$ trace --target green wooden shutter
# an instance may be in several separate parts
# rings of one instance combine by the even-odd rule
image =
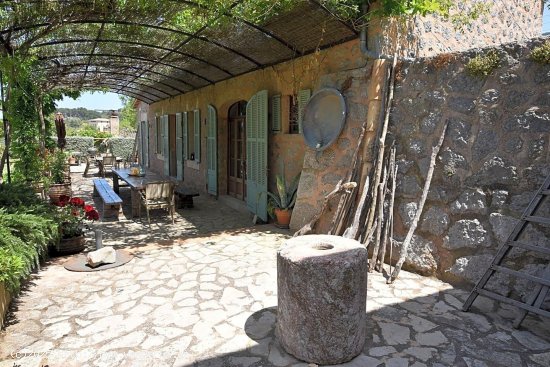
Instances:
[[[141,121],[140,128],[140,140],[141,144],[140,145],[140,159],[139,161],[142,166],[149,166],[148,150],[149,146],[149,134],[148,125],[147,121]]]
[[[258,215],[263,221],[267,221],[267,176],[268,132],[268,94],[266,89],[255,94],[248,103],[247,106],[246,118],[247,122],[246,127],[247,139],[246,143],[247,147],[247,199],[247,206],[250,211]]]
[[[300,90],[298,93],[298,114],[299,132],[302,133],[302,122],[304,109],[311,96],[311,91],[308,89],[304,90]]]
[[[213,195],[217,195],[217,115],[215,107],[209,104],[208,109],[208,116],[207,120],[208,124],[207,131],[207,180],[208,193]]]
[[[280,132],[281,130],[281,95],[277,95],[272,97],[272,128],[271,126],[272,131],[276,132]]]
[[[196,109],[198,110],[194,110],[194,140],[195,160],[198,164],[200,161],[201,146],[200,133],[201,127],[200,110]]]
[[[168,124],[169,119],[168,115],[163,115],[162,118],[163,144],[162,142],[163,148],[162,146],[163,150],[162,149],[164,160],[164,173],[165,175],[169,175],[170,171],[169,170],[170,166],[169,157],[169,122]]]
[[[188,148],[189,150],[188,137],[188,113],[184,112],[182,116],[182,151],[183,153],[182,160],[185,161],[189,155]]]
[[[183,163],[184,165],[183,154],[183,132],[182,113],[176,113],[176,148],[177,170],[177,180],[183,180],[184,168]]]

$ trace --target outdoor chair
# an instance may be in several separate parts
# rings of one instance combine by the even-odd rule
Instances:
[[[112,173],[112,170],[116,164],[116,157],[112,155],[107,155],[103,157],[102,161],[99,161],[100,176],[105,177],[106,170]]]
[[[147,212],[148,223],[150,224],[150,217],[149,210],[154,209],[167,209],[171,215],[172,223],[174,223],[175,199],[174,190],[175,184],[171,182],[160,182],[156,183],[149,183],[145,185],[145,190],[140,192],[140,198],[139,215],[141,220],[141,206],[143,205]]]

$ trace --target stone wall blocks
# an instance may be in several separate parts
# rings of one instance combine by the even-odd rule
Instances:
[[[478,133],[475,141],[472,148],[472,159],[475,161],[480,161],[484,158],[489,154],[495,152],[498,146],[498,138],[497,133],[493,130],[482,128]]]
[[[504,148],[503,148],[505,152],[513,154],[517,154],[521,152],[523,147],[523,141],[521,137],[517,136],[511,136],[511,137],[506,140],[505,140],[504,144]]]
[[[533,90],[527,90],[523,89],[521,90],[513,90],[508,93],[506,100],[506,105],[505,103],[506,108],[510,109],[519,107],[525,104],[535,93]]]
[[[498,77],[501,84],[506,85],[511,85],[521,82],[520,77],[516,74],[512,72],[504,72]]]
[[[418,206],[417,202],[404,202],[399,205],[399,214],[401,219],[404,226],[408,228],[413,220],[415,215],[418,208]]]
[[[499,209],[505,205],[508,197],[509,192],[506,190],[495,190],[491,192],[492,199],[491,197],[491,207],[497,209]]]
[[[497,243],[500,244],[506,241],[506,240],[513,229],[517,222],[517,219],[512,217],[508,216],[495,212],[490,214],[489,221],[491,225],[492,231]]]
[[[449,217],[445,211],[440,207],[436,206],[432,206],[422,215],[421,230],[425,231],[436,236],[440,236],[445,233],[449,225],[450,221]]]
[[[460,72],[448,83],[449,90],[453,92],[464,93],[474,95],[478,94],[482,88],[485,81],[481,78],[470,76],[464,72]]]
[[[457,259],[452,267],[446,271],[471,283],[476,283],[482,276],[491,263],[494,256],[487,254],[481,255],[465,256]],[[510,277],[506,274],[500,273],[496,273],[495,275],[487,285],[487,287],[502,295],[507,295],[509,292]]]
[[[398,179],[397,188],[397,192],[404,197],[410,197],[417,198],[421,192],[421,187],[416,177],[412,175],[405,175]]]
[[[545,178],[550,174],[550,166],[545,162],[539,162],[527,167],[522,170],[522,186],[526,189],[535,189],[539,187],[543,183]]]
[[[494,104],[499,100],[500,96],[500,92],[496,89],[487,89],[487,90],[483,92],[480,101],[483,104],[487,106]]]
[[[412,139],[408,144],[406,149],[408,153],[416,157],[425,155],[426,153],[425,141],[418,139]]]
[[[454,250],[462,248],[472,248],[487,247],[491,245],[489,234],[482,224],[480,223],[478,219],[463,219],[455,222],[451,227],[447,236],[445,236],[443,243],[443,247],[450,250]]]
[[[466,184],[470,186],[485,186],[490,187],[496,185],[513,185],[517,184],[518,178],[518,171],[517,167],[511,164],[508,160],[498,156],[495,156],[484,162],[480,170],[466,180]]]
[[[540,137],[540,138],[533,140],[532,139],[529,143],[529,147],[528,156],[530,160],[537,160],[544,159],[546,154],[545,154],[548,150],[547,144],[548,142],[548,138],[546,137]]]
[[[522,114],[511,117],[504,122],[504,130],[511,132],[525,132],[546,133],[550,132],[550,113],[543,111],[538,107],[535,106],[530,108]]]
[[[456,201],[452,203],[450,210],[452,214],[485,214],[487,209],[487,198],[485,193],[480,189],[470,189],[463,192]]]
[[[430,241],[417,235],[413,235],[405,263],[405,267],[425,275],[429,275],[434,274],[437,270],[439,260],[436,246]],[[393,253],[399,253],[402,246],[402,242],[404,238],[400,238],[395,242],[397,251]]]
[[[480,108],[478,111],[479,119],[480,124],[486,126],[491,126],[500,125],[501,123],[502,117],[502,113],[500,108],[490,109],[484,109]]]
[[[316,174],[314,170],[308,169],[303,169],[301,174],[300,179],[298,194],[298,198],[307,198],[312,197],[317,189],[317,185]]]
[[[420,125],[420,132],[427,135],[432,134],[435,130],[436,126],[440,123],[441,119],[441,113],[438,111],[431,111],[428,116],[427,116],[421,120]]]
[[[448,101],[447,107],[452,111],[463,114],[468,114],[474,110],[475,106],[475,102],[473,98],[465,97],[450,97]]]
[[[449,118],[448,120],[449,126],[448,124],[447,137],[452,143],[456,145],[468,145],[471,134],[471,127],[472,127],[470,123],[460,119],[456,118]]]

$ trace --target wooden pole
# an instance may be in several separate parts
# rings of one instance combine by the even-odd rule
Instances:
[[[392,186],[390,196],[390,200],[388,210],[388,218],[386,222],[384,235],[382,245],[378,255],[378,260],[375,266],[375,270],[379,272],[382,270],[384,262],[386,252],[386,248],[388,236],[391,243],[393,236],[393,219],[394,203],[396,187],[396,183],[397,169],[395,162],[395,147],[392,148],[390,155],[390,169],[389,180],[391,180]],[[391,248],[390,250],[390,265],[391,263]],[[391,274],[391,268],[390,271]]]
[[[437,145],[433,147],[428,171],[423,190],[417,210],[408,232],[402,246],[401,253],[394,270],[387,282],[389,284],[393,283],[397,277],[406,258],[408,252],[408,248],[412,239],[415,230],[418,224],[427,197],[434,171],[436,162],[436,158],[443,143],[448,125],[446,121]]]
[[[397,60],[397,52],[394,56],[390,73],[389,89],[385,111],[384,120],[379,140],[379,146],[377,159],[373,182],[373,194],[370,208],[368,214],[366,225],[367,230],[371,227],[374,221],[375,213],[377,202],[377,193],[379,188],[382,172],[384,157],[385,142],[388,129],[391,106],[393,100],[396,68]],[[369,242],[365,241],[365,246],[368,246]]]

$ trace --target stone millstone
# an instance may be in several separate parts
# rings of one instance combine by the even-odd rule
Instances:
[[[110,264],[116,262],[116,250],[111,247],[105,247],[98,250],[89,252],[87,255],[87,263],[92,267],[96,267],[103,264]]]
[[[365,343],[366,331],[367,262],[368,258],[366,249],[357,241],[336,236],[324,235],[308,235],[290,239],[282,246],[277,255],[278,304],[276,333],[279,341],[286,351],[300,359],[311,363],[322,364],[336,364],[348,361],[360,354]]]

